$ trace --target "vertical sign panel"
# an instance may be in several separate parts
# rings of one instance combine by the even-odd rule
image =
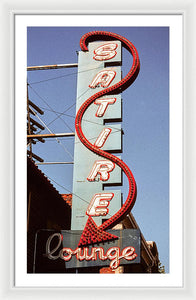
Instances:
[[[112,185],[121,185],[122,181],[121,169],[112,162],[101,157],[87,149],[80,141],[76,134],[75,139],[74,162],[73,189],[72,212],[72,221],[71,230],[83,230],[89,216],[91,216],[97,225],[101,225],[103,219],[108,219],[118,211],[121,207],[122,202],[121,197],[121,190],[112,190]],[[111,41],[109,42],[93,42],[89,44],[89,51],[85,52],[79,52],[78,63],[78,77],[77,92],[76,113],[81,105],[91,96],[97,92],[114,84],[121,80],[121,42],[117,41]],[[114,122],[120,122],[122,117],[121,106],[121,95],[107,95],[107,96],[96,99],[86,111],[82,120],[82,128],[85,136],[91,143],[103,150],[117,153],[121,153],[122,149],[121,139],[122,139],[121,125]],[[111,186],[111,189],[103,190],[106,185]]]

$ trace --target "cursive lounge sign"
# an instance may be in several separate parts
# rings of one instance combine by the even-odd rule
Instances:
[[[127,229],[123,230],[110,230],[109,233],[113,232],[118,238],[118,240],[96,244],[86,247],[81,248],[77,246],[78,241],[83,231],[66,231],[56,232],[48,230],[42,230],[37,233],[35,269],[36,273],[39,272],[54,271],[55,269],[62,272],[66,272],[67,269],[74,268],[102,266],[110,266],[110,268],[115,270],[119,265],[140,263],[140,231],[135,229]]]

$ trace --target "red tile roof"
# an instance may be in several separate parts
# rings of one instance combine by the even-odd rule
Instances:
[[[65,200],[67,204],[71,207],[72,207],[72,194],[61,194],[61,195],[64,200],[64,202]]]

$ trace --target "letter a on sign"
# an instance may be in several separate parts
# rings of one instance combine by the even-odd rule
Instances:
[[[107,181],[108,180],[110,176],[109,172],[110,172],[115,168],[115,164],[112,161],[108,160],[98,160],[100,161],[95,161],[95,162],[91,171],[88,177],[87,178],[88,181],[94,181],[96,176],[99,174],[100,174],[100,180],[105,181]]]
[[[91,88],[95,88],[100,86],[103,87],[108,87],[109,85],[112,81],[116,75],[116,72],[113,70],[103,70],[98,73],[97,74],[94,78],[89,86]]]

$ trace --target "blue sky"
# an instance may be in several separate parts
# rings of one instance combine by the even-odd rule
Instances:
[[[77,63],[77,51],[80,51],[79,42],[82,35],[93,30],[103,30],[115,32],[125,37],[133,43],[138,50],[141,66],[138,77],[130,87],[122,93],[123,105],[123,117],[122,126],[124,133],[122,158],[133,172],[137,185],[137,198],[132,212],[146,240],[155,241],[157,245],[161,262],[169,273],[169,27],[29,27],[27,37],[27,66],[69,63]],[[74,131],[74,126],[77,79],[77,68],[28,72],[27,76],[29,85],[29,98],[45,112],[41,119],[53,133]],[[33,152],[41,157],[47,162],[73,162],[74,144],[74,137],[48,140],[43,144],[39,143],[33,147]],[[72,193],[72,187],[73,165],[47,165],[38,167],[50,178],[52,183],[60,193]],[[130,67],[130,56],[123,49],[123,77]],[[122,189],[126,199],[127,184],[125,179]],[[44,133],[50,133],[45,128]],[[60,118],[56,117],[61,114]]]

